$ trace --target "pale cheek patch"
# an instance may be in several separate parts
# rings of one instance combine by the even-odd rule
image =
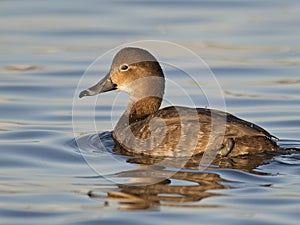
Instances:
[[[118,85],[118,90],[125,91],[123,92],[131,93],[132,92],[132,88],[128,85],[122,84],[124,85]]]

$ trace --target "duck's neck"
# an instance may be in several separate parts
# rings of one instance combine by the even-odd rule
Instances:
[[[136,122],[144,120],[146,117],[158,111],[162,101],[162,98],[156,97],[146,97],[138,101],[134,101],[133,99],[130,99],[129,103],[126,110],[121,117],[116,125],[114,129],[114,135],[119,137],[118,138],[116,138],[121,140],[120,137],[128,135],[127,132],[131,130],[126,130],[131,127],[129,126],[132,124]]]
[[[149,76],[137,79],[123,87],[128,94],[130,95],[130,99],[126,110],[122,117],[122,124],[127,120],[126,124],[128,125],[137,121],[145,119],[148,116],[158,111],[160,107],[164,93],[165,83],[164,77],[156,76]]]
[[[160,107],[162,101],[161,97],[154,96],[150,96],[136,101],[134,99],[130,99],[129,103],[125,112],[123,116],[127,116],[129,124],[145,119],[148,116],[158,111]]]

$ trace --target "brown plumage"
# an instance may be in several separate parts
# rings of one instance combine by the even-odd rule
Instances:
[[[164,156],[185,157],[204,153],[207,154],[233,157],[241,155],[254,154],[262,152],[275,151],[280,149],[275,141],[275,137],[262,128],[249,122],[238,118],[228,113],[216,110],[200,108],[191,108],[176,106],[167,107],[159,110],[163,96],[165,84],[164,75],[162,70],[157,60],[148,51],[137,48],[124,48],[117,53],[114,59],[109,73],[98,83],[94,86],[80,93],[80,97],[93,95],[116,89],[124,91],[128,93],[130,98],[126,111],[124,112],[113,131],[113,137],[117,145],[126,151],[132,154],[141,154],[155,156]]]

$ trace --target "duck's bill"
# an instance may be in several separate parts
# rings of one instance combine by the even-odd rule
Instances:
[[[112,90],[114,90],[116,89],[116,85],[112,83],[110,76],[110,74],[108,74],[95,85],[86,90],[82,91],[79,95],[80,99],[81,98],[85,96],[91,96],[95,95]]]

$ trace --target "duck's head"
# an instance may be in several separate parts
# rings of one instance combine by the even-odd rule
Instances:
[[[163,72],[159,64],[154,56],[147,51],[143,49],[131,47],[127,47],[120,50],[115,56],[112,63],[110,70],[107,75],[103,78],[95,85],[86,90],[82,91],[79,96],[80,98],[86,96],[91,96],[105,92],[113,90],[121,90],[126,92],[130,95],[131,99],[135,99],[136,102],[142,99],[142,98],[154,96],[155,97],[162,98],[164,90],[164,85],[165,81]]]

